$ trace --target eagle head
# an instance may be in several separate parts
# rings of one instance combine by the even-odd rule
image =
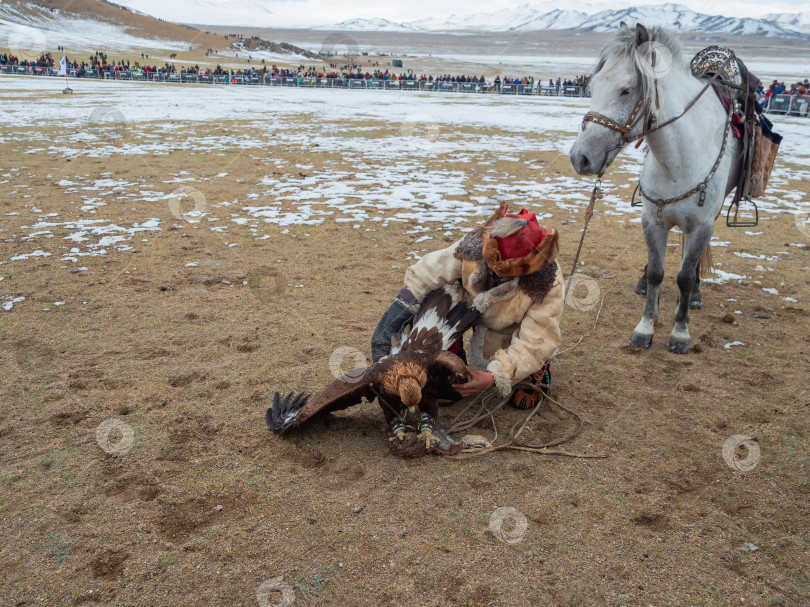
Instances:
[[[403,404],[414,414],[417,407],[422,399],[422,391],[427,381],[427,373],[423,367],[413,362],[404,362],[393,367],[390,371],[384,383],[384,388],[386,392],[398,395]]]
[[[398,390],[400,398],[407,408],[413,413],[415,412],[417,407],[421,401],[422,397],[421,391],[423,387],[416,378],[410,377],[404,377],[400,379]]]

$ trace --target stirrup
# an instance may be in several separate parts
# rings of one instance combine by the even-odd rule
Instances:
[[[644,201],[640,198],[638,202],[636,202],[636,194],[638,193],[640,186],[640,178],[639,181],[636,186],[632,194],[631,199],[631,207],[641,207],[643,202]]]
[[[746,199],[734,201],[730,204],[727,212],[726,223],[727,227],[754,227],[758,226],[758,207],[751,199],[747,198]],[[749,220],[738,220],[738,214],[740,210],[740,202],[750,203],[754,209],[755,217],[753,221]],[[732,218],[731,213],[733,207],[734,209],[734,215]]]

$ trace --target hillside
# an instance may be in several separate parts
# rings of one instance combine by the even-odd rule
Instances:
[[[202,61],[208,48],[216,51],[216,59],[232,58],[248,41],[235,42],[220,33],[207,32],[185,25],[165,21],[104,0],[6,0],[0,3],[0,50],[8,49],[11,53],[32,60],[42,51],[55,51],[57,46],[64,46],[68,53],[83,53],[88,51],[103,50],[113,57],[127,57],[140,52],[151,53],[161,60],[168,51],[180,61]],[[283,43],[261,41],[265,50],[271,51],[277,56],[309,56],[308,51]]]
[[[119,35],[115,38],[128,38],[129,46],[136,46],[135,40],[140,40],[142,46],[148,46],[150,41],[173,42],[178,49],[189,46],[204,47],[226,46],[221,36],[206,33],[191,27],[164,21],[103,0],[6,0],[0,4],[0,25],[5,27],[24,26],[38,29],[57,45],[64,38],[66,45],[86,40],[100,46],[112,46],[113,41],[107,41],[104,37],[114,31]],[[0,35],[0,40],[5,41]]]

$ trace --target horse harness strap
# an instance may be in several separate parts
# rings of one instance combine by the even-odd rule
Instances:
[[[729,104],[722,142],[719,154],[709,174],[697,185],[685,193],[676,197],[665,199],[658,199],[649,197],[644,191],[640,184],[640,179],[638,187],[642,197],[658,207],[656,219],[656,224],[660,225],[662,216],[663,208],[667,205],[687,198],[699,192],[698,206],[703,206],[705,201],[706,191],[710,182],[718,169],[727,149],[728,140],[733,112],[733,104]]]
[[[643,99],[639,99],[631,113],[625,125],[623,126],[611,119],[599,113],[590,111],[584,116],[581,129],[584,130],[586,122],[590,121],[613,130],[621,133],[625,135],[625,140],[630,141],[628,137],[638,118],[643,105]]]
[[[697,102],[703,95],[715,82],[720,76],[735,56],[731,54],[724,63],[712,76],[705,84],[701,90],[684,109],[680,114],[653,128],[647,129],[638,136],[628,139],[627,142],[643,138],[653,132],[660,130],[676,121],[685,115]]]

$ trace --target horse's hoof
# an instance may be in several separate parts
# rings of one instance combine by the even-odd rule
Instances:
[[[689,309],[698,309],[702,308],[702,298],[700,293],[695,294],[693,293],[690,298],[689,305]]]
[[[667,346],[668,351],[673,353],[680,354],[688,354],[690,351],[690,343],[688,342],[670,340]]]
[[[635,294],[644,296],[647,294],[647,290],[645,286],[638,285],[635,289]]]
[[[653,335],[643,335],[645,334],[634,333],[629,343],[630,347],[642,349],[647,349],[651,347],[653,339]]]

